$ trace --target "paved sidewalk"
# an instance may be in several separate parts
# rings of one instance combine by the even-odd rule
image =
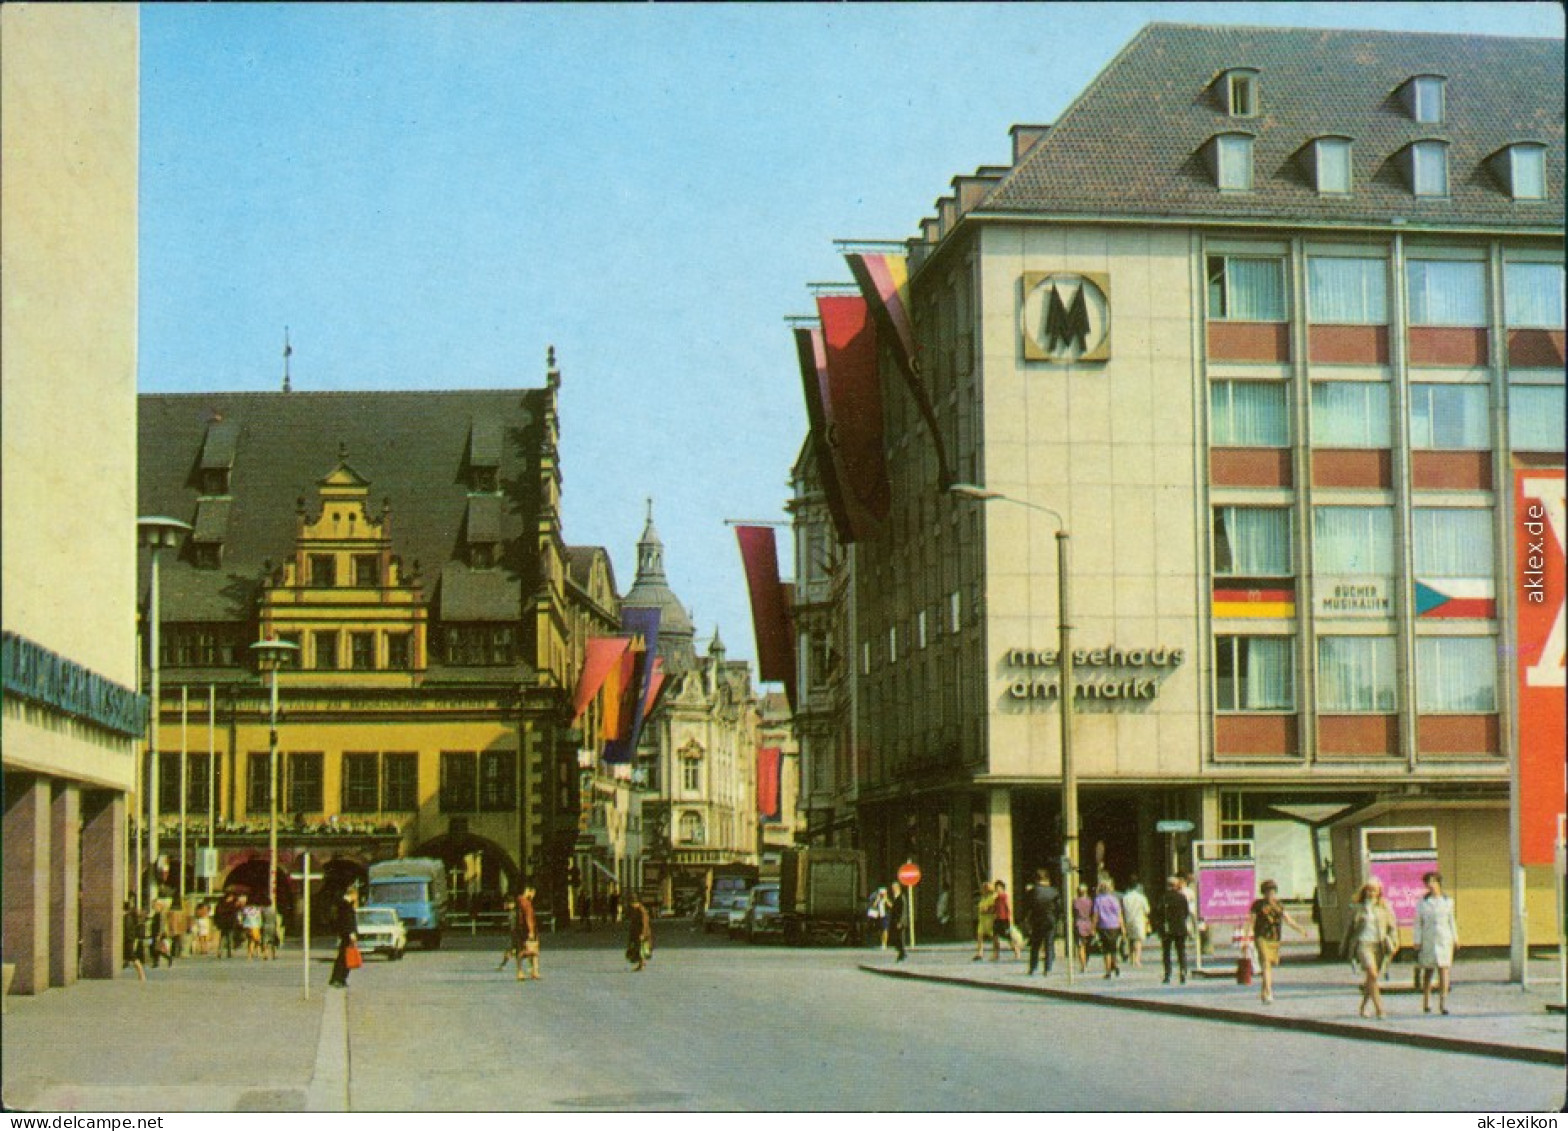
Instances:
[[[1258,980],[1248,987],[1236,984],[1234,952],[1205,958],[1206,974],[1192,973],[1187,984],[1163,984],[1159,955],[1146,952],[1142,968],[1125,968],[1122,978],[1104,979],[1102,959],[1091,954],[1088,970],[1069,988],[1062,958],[1057,957],[1050,977],[1026,975],[1027,964],[1004,953],[1001,961],[972,962],[972,946],[939,944],[912,951],[906,963],[894,963],[892,951],[880,952],[860,964],[862,969],[876,974],[1102,1004],[1108,1006],[1202,1017],[1215,1020],[1562,1065],[1568,1040],[1563,1013],[1549,1012],[1546,1005],[1560,1001],[1555,960],[1531,960],[1528,990],[1508,982],[1506,959],[1459,960],[1453,970],[1449,1016],[1438,1014],[1434,992],[1432,1014],[1422,1013],[1420,995],[1413,987],[1413,967],[1405,962],[1394,965],[1383,985],[1388,1019],[1358,1018],[1358,979],[1347,963],[1317,960],[1315,943],[1309,953],[1287,946],[1283,964],[1276,972],[1274,1003],[1263,1005]]]
[[[325,986],[333,950],[318,947],[313,953],[310,1000],[304,1000],[301,953],[291,947],[275,962],[183,957],[173,968],[148,969],[145,984],[128,969],[116,980],[83,981],[68,989],[6,998],[0,1066],[0,1098],[8,1111],[120,1112],[261,1111],[343,1110],[344,995]]]

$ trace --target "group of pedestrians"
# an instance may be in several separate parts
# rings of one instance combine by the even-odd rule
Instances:
[[[249,959],[274,960],[283,941],[283,925],[275,907],[251,902],[245,893],[227,892],[217,900],[201,899],[189,910],[179,901],[166,896],[155,898],[147,908],[138,908],[133,901],[125,901],[122,912],[123,965],[133,967],[144,981],[146,969],[162,964],[172,967],[176,959],[188,956],[229,958],[242,948]]]

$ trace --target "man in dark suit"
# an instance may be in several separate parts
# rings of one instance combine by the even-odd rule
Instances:
[[[1036,883],[1031,886],[1026,895],[1024,911],[1025,926],[1029,937],[1029,959],[1028,974],[1032,975],[1036,970],[1043,948],[1044,960],[1043,975],[1048,976],[1052,970],[1056,926],[1062,911],[1060,891],[1051,884],[1047,869],[1038,869]]]
[[[905,921],[907,910],[907,901],[902,884],[895,880],[890,884],[889,895],[888,936],[897,950],[896,962],[902,962],[907,958],[904,939]]]
[[[1162,956],[1164,973],[1163,982],[1167,984],[1171,981],[1173,948],[1177,957],[1180,971],[1180,980],[1184,985],[1187,980],[1187,962],[1185,950],[1189,929],[1191,907],[1184,891],[1181,877],[1174,876],[1169,877],[1167,890],[1161,895],[1157,910],[1162,944]]]

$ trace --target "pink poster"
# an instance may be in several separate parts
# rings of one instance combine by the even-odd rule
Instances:
[[[1417,905],[1426,892],[1422,878],[1426,873],[1439,870],[1436,854],[1426,853],[1418,855],[1401,854],[1393,857],[1372,853],[1369,867],[1370,873],[1378,878],[1383,884],[1385,898],[1393,909],[1397,923],[1402,926],[1414,925]]]
[[[1241,922],[1247,920],[1251,904],[1254,898],[1255,868],[1250,860],[1245,862],[1216,860],[1199,863],[1197,879],[1199,892],[1198,915],[1204,921]]]

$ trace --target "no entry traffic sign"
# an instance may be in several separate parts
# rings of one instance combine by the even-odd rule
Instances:
[[[922,873],[917,864],[910,862],[901,866],[896,874],[900,883],[907,887],[917,886],[920,881]]]

